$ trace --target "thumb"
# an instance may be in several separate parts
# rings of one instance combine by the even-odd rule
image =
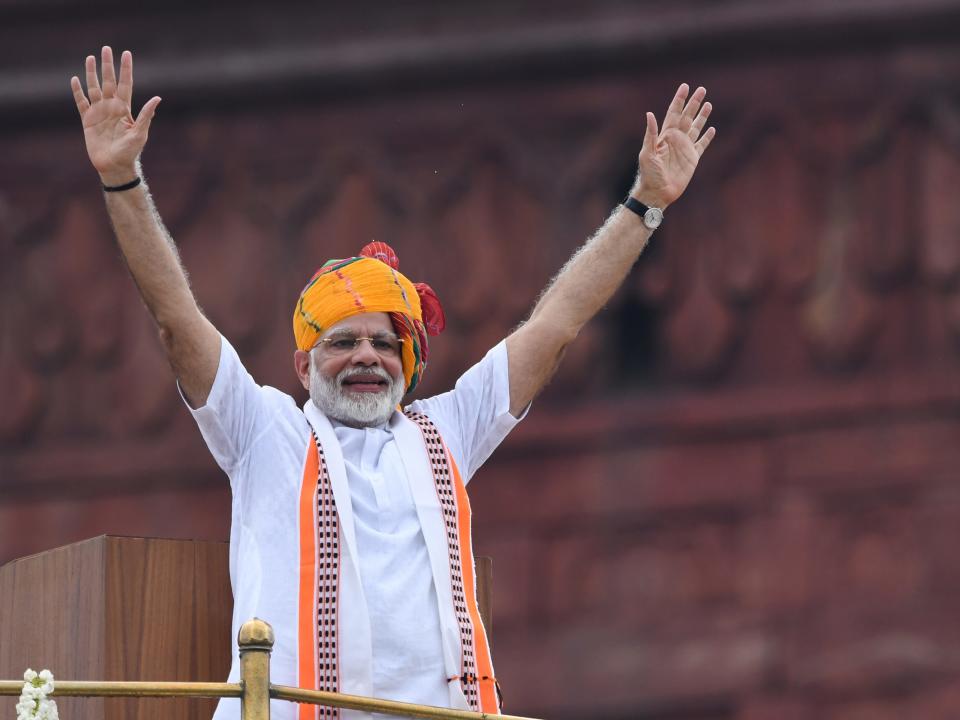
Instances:
[[[135,123],[138,129],[144,132],[148,131],[151,122],[154,116],[157,107],[161,101],[160,96],[154,96],[144,105],[137,117]]]

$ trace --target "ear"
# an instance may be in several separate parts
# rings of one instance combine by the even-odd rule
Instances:
[[[294,364],[296,372],[304,388],[309,391],[310,387],[310,364],[311,360],[309,352],[297,349],[294,354]]]

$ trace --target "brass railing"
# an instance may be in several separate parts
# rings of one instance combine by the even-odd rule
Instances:
[[[437,720],[482,720],[486,718],[504,720],[534,720],[517,716],[488,714],[312,690],[270,684],[270,655],[274,642],[274,633],[269,623],[255,618],[245,623],[241,628],[238,639],[241,667],[241,683],[119,681],[111,682],[55,680],[54,696],[105,697],[156,697],[241,698],[241,720],[270,720],[270,699],[274,699],[407,717]],[[19,695],[23,686],[23,681],[0,681],[0,696]]]

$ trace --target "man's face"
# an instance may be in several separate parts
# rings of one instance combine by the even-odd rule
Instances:
[[[320,410],[330,417],[350,426],[363,427],[379,425],[387,421],[402,398],[405,389],[399,343],[387,313],[365,313],[348,318],[333,326],[325,333],[310,352],[309,385],[311,399]]]

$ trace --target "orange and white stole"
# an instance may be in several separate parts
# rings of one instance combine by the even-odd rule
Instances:
[[[311,433],[311,444],[305,464],[299,502],[300,552],[298,652],[299,687],[334,692],[340,691],[339,647],[342,638],[338,638],[342,533],[329,472],[322,447],[315,434]],[[489,645],[477,606],[475,572],[471,535],[471,511],[466,489],[458,469],[434,424],[425,415],[407,411],[407,417],[418,426],[422,434],[443,518],[455,616],[460,638],[460,675],[448,678],[449,682],[459,682],[469,710],[499,714],[498,690],[493,671]],[[299,720],[315,720],[341,717],[339,708],[299,705]]]

